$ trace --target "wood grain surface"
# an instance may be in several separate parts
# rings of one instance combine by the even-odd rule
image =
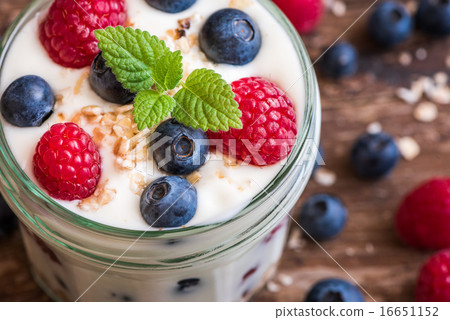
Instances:
[[[439,105],[439,117],[431,123],[420,123],[412,116],[414,107],[398,99],[395,95],[396,87],[409,86],[412,81],[422,75],[430,76],[439,71],[450,72],[444,61],[450,53],[450,39],[431,39],[417,32],[411,39],[393,50],[380,50],[368,41],[366,33],[367,14],[363,16],[346,32],[347,28],[372,4],[373,0],[346,0],[347,11],[343,17],[337,17],[330,12],[326,13],[320,27],[312,34],[303,38],[313,60],[339,37],[353,43],[360,51],[360,69],[358,75],[350,79],[332,82],[318,75],[323,107],[322,142],[324,148],[326,168],[337,174],[337,182],[331,187],[321,186],[312,179],[294,211],[294,216],[305,198],[317,192],[330,192],[342,198],[349,211],[349,220],[344,232],[335,240],[322,243],[323,250],[311,241],[305,240],[300,252],[286,248],[278,272],[294,279],[292,285],[282,285],[277,277],[270,289],[263,289],[252,301],[302,301],[308,288],[317,280],[331,276],[349,279],[348,273],[367,291],[366,299],[380,301],[412,301],[418,269],[431,253],[418,251],[404,246],[397,237],[393,225],[393,216],[401,198],[409,189],[426,179],[436,176],[450,175],[450,106]],[[349,150],[356,137],[366,130],[367,125],[375,121],[381,123],[383,129],[396,137],[412,136],[421,146],[421,154],[411,162],[403,160],[388,178],[375,182],[361,181],[354,176],[348,161]],[[0,243],[0,301],[50,301],[32,280],[22,242],[18,230]],[[29,0],[0,0],[0,32],[2,33]],[[425,60],[414,59],[410,66],[404,67],[397,61],[401,52],[415,53],[419,48],[424,48],[428,54]]]

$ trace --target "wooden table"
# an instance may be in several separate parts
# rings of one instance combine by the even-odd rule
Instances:
[[[319,77],[323,108],[322,141],[325,152],[326,168],[337,174],[337,181],[332,187],[325,187],[311,181],[293,213],[296,214],[302,201],[311,194],[319,192],[328,192],[339,195],[348,207],[349,221],[343,233],[335,240],[322,243],[324,249],[378,301],[412,301],[418,269],[431,253],[418,251],[404,246],[397,237],[393,225],[394,212],[403,195],[411,188],[424,180],[434,176],[450,175],[448,160],[450,152],[450,106],[439,106],[439,117],[432,123],[417,122],[412,115],[414,107],[403,102],[395,96],[395,90],[400,86],[407,86],[420,75],[432,75],[439,71],[450,71],[445,65],[445,57],[450,54],[450,38],[430,40],[417,32],[412,39],[393,50],[383,51],[369,43],[366,33],[366,15],[341,37],[352,42],[361,51],[360,73],[354,78],[336,82]],[[377,120],[386,131],[397,137],[412,136],[421,146],[421,154],[412,161],[402,161],[390,177],[376,182],[366,182],[355,178],[348,163],[349,150],[356,137],[366,130],[367,125]],[[345,272],[321,249],[310,241],[306,241],[300,252],[286,249],[278,272],[293,278],[294,282],[291,286],[279,285],[279,291],[263,289],[253,300],[258,301],[302,301],[308,288],[319,279],[332,276],[349,279]],[[32,280],[20,236],[18,231],[0,243],[0,301],[50,301]],[[339,18],[328,12],[314,34],[306,36],[304,40],[313,60],[348,28],[371,4],[372,0],[346,0],[347,13]],[[2,33],[29,0],[0,0],[0,32]],[[399,54],[404,51],[415,53],[418,48],[425,48],[429,57],[423,61],[414,60],[410,66],[405,67],[398,63]]]

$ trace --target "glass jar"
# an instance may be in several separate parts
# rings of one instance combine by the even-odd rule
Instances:
[[[20,219],[22,235],[35,279],[52,299],[66,301],[234,301],[247,300],[274,274],[284,246],[290,219],[289,212],[293,207],[307,183],[313,169],[319,139],[320,123],[320,101],[317,83],[307,52],[296,31],[281,12],[269,0],[259,0],[273,15],[285,29],[294,43],[303,71],[305,106],[302,127],[292,151],[279,173],[251,202],[248,206],[230,220],[221,223],[171,230],[144,232],[117,228],[94,222],[77,215],[61,206],[36,186],[21,169],[10,150],[3,131],[0,126],[0,190],[8,203]],[[50,4],[52,0],[37,0],[27,7],[4,35],[1,45],[0,69],[2,67],[10,45],[23,25],[38,12]]]

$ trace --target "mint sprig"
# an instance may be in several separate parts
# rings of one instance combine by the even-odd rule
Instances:
[[[242,129],[242,123],[240,119],[242,113],[238,108],[238,104],[234,99],[234,94],[230,85],[223,80],[220,75],[211,70],[205,69],[197,69],[190,74],[183,86],[176,94],[174,98],[178,106],[174,109],[173,114],[176,119],[186,125],[197,129],[217,131],[219,130],[228,131],[230,127]],[[195,119],[191,116],[195,114]]]
[[[174,108],[176,104],[175,100],[170,96],[164,94],[154,90],[145,90],[138,93],[134,101],[134,106],[133,113],[135,122],[138,124],[138,129],[142,130],[146,128],[150,128],[165,119]]]
[[[218,131],[218,130],[227,131],[231,128],[242,128],[241,113],[230,85],[215,71],[206,69],[197,69],[190,74],[185,83],[181,82],[183,75],[182,55],[180,51],[172,52],[163,41],[145,31],[118,26],[94,31],[99,42],[98,47],[102,52],[107,64],[125,88],[137,93],[134,103],[134,120],[138,125],[139,130],[153,127],[171,114],[180,122],[195,129]],[[167,92],[181,86],[181,88],[173,98]]]
[[[183,76],[182,57],[180,51],[172,52],[169,51],[166,55],[162,56],[156,63],[153,72],[153,78],[157,86],[160,91],[166,91],[171,90],[177,87],[181,80]]]
[[[113,72],[124,87],[134,92],[149,89],[154,83],[153,72],[156,62],[170,52],[164,41],[159,40],[156,36],[152,36],[147,32],[136,29],[119,27],[108,27],[105,29],[94,30],[94,34],[99,41],[98,46],[102,53],[107,65],[112,68]]]

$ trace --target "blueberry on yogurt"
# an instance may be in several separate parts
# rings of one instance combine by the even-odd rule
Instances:
[[[107,101],[118,104],[124,105],[132,102],[135,98],[136,94],[127,89],[125,89],[122,85],[117,79],[111,68],[106,65],[106,61],[103,57],[101,51],[96,57],[93,62],[91,66],[90,75],[89,79],[91,87],[100,97]]]
[[[197,0],[145,0],[148,4],[156,9],[169,13],[177,13],[185,10],[191,7],[196,1]]]
[[[38,127],[52,114],[55,101],[55,97],[49,84],[41,77],[33,75],[27,75],[16,80],[10,84],[3,94],[1,100],[1,112],[4,118],[10,123],[19,127]]]
[[[205,163],[209,148],[208,138],[205,132],[199,129],[196,130],[185,126],[174,119],[169,119],[159,125],[150,138],[150,145],[153,158],[160,169],[168,173],[178,175],[187,175],[197,170]]]
[[[222,63],[234,65],[244,65],[250,63],[257,55],[261,46],[261,35],[258,27],[248,15],[240,10],[227,8],[218,11],[211,15],[201,29],[199,36],[199,46],[209,59],[217,63]]]
[[[146,222],[152,227],[161,228],[170,228],[181,227],[191,220],[195,213],[197,208],[197,190],[185,178],[175,176],[162,177],[157,179],[148,186],[141,195],[140,204],[141,213]]]

